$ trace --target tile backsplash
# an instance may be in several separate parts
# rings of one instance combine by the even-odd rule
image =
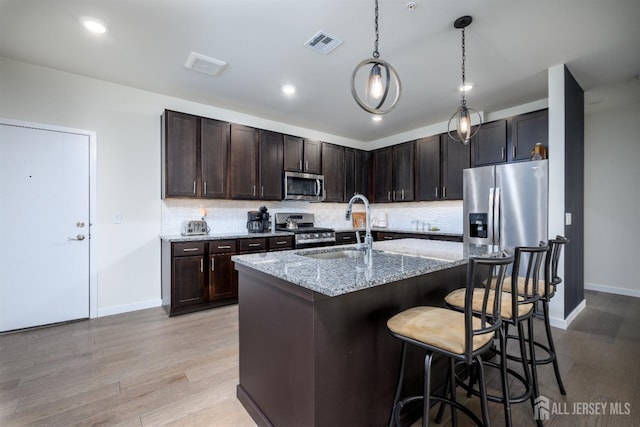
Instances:
[[[189,199],[161,199],[162,209],[162,235],[179,235],[182,221],[188,220],[201,219],[206,211],[204,218],[211,229],[211,233],[237,233],[246,231],[247,210],[257,210],[261,206],[266,206],[272,215],[277,212],[310,212],[315,214],[316,226],[343,229],[351,228],[351,221],[345,220],[346,203],[315,203],[295,201],[285,201],[279,202]],[[419,222],[418,227],[422,228],[423,223],[438,227],[443,232],[462,234],[463,224],[463,210],[462,201],[443,201],[439,202],[411,202],[387,204],[385,203],[371,204],[371,218],[387,217],[387,229],[416,229],[415,220]],[[354,205],[353,212],[364,211],[364,206],[359,201]]]

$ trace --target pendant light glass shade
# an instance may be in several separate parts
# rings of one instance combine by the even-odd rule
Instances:
[[[357,65],[352,74],[351,81],[351,90],[353,98],[361,108],[370,113],[379,115],[386,114],[394,108],[401,95],[401,84],[396,71],[389,63],[379,58],[378,45],[379,40],[378,23],[378,0],[375,0],[375,40],[373,58],[363,60]]]
[[[466,78],[465,61],[466,57],[465,50],[465,35],[464,31],[465,27],[472,23],[472,16],[464,16],[454,21],[454,27],[458,29],[462,29],[462,84],[461,88],[462,97],[460,105],[450,119],[448,123],[448,133],[451,138],[466,145],[468,144],[471,139],[479,130],[481,125],[482,119],[481,115],[474,109],[467,107],[465,95],[466,93]],[[478,115],[478,126],[472,129],[471,120],[471,115]],[[455,129],[451,128],[451,124],[455,124]]]

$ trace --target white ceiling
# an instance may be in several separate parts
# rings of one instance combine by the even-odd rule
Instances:
[[[614,95],[601,88],[614,87],[628,98],[630,89],[640,95],[640,0],[549,0],[527,1],[499,0],[415,0],[417,8],[411,12],[405,7],[409,0],[380,0],[380,54],[397,69],[404,91],[396,108],[377,123],[352,100],[349,83],[354,66],[372,54],[374,37],[372,0],[0,0],[0,56],[113,82],[361,141],[371,141],[447,120],[459,104],[460,64],[460,31],[453,28],[453,20],[463,15],[471,15],[474,21],[467,29],[467,79],[475,85],[467,96],[469,106],[487,113],[547,97],[547,67],[565,63],[587,93],[587,104]],[[219,77],[212,77],[186,69],[183,64],[192,50],[229,63]],[[303,44],[320,29],[342,39],[344,43],[326,57]],[[103,37],[87,33],[79,23],[80,16],[93,16],[105,22],[110,30]],[[286,83],[295,84],[298,93],[292,98],[283,97],[279,87]]]

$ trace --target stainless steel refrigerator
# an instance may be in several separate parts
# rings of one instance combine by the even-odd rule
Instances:
[[[474,168],[464,170],[463,194],[464,242],[473,244],[496,245],[504,248],[519,246],[537,246],[539,242],[548,240],[548,160],[532,161]]]

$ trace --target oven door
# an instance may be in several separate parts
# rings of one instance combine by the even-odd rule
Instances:
[[[326,194],[323,175],[309,174],[294,172],[285,172],[284,181],[284,200],[322,201],[325,200]]]

